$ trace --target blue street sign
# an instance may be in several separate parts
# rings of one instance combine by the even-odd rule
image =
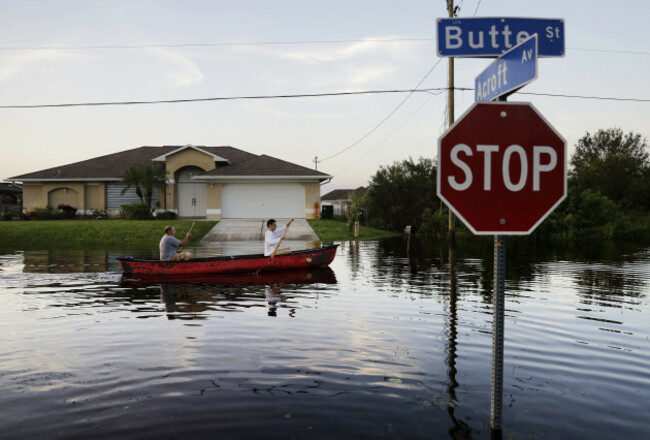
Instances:
[[[537,63],[538,41],[537,34],[533,35],[498,58],[480,74],[476,77],[475,84],[475,101],[490,101],[502,96],[506,96],[514,92],[525,85],[537,79]]]
[[[497,57],[534,34],[538,35],[538,43],[539,57],[561,57],[565,55],[564,19],[514,18],[441,18],[437,19],[438,56],[445,57]]]

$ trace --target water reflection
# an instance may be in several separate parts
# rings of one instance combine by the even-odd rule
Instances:
[[[131,251],[53,251],[0,253],[0,327],[0,375],[4,380],[0,406],[7,412],[0,429],[14,438],[45,438],[53,432],[67,438],[225,437],[258,438],[260,431],[283,438],[488,438],[491,336],[492,242],[442,243],[413,240],[407,253],[405,239],[376,242],[344,242],[330,270],[268,274],[248,279],[243,275],[188,278],[126,278],[113,263],[115,256],[136,255]],[[621,248],[616,255],[609,246],[601,252],[550,248],[511,239],[508,244],[504,397],[504,426],[508,438],[642,438],[647,432],[647,388],[650,249]]]
[[[205,313],[219,308],[250,307],[249,301],[255,302],[263,295],[268,303],[268,316],[277,316],[278,308],[289,308],[289,316],[295,316],[295,308],[287,306],[287,300],[282,294],[282,289],[290,288],[294,291],[304,285],[319,284],[337,284],[336,275],[330,267],[324,268],[291,270],[263,273],[215,274],[168,276],[123,275],[120,285],[137,290],[160,287],[161,302],[165,303],[168,319],[205,319]]]
[[[456,390],[459,385],[457,381],[457,370],[456,366],[457,350],[458,298],[456,270],[455,244],[450,241],[448,249],[449,273],[449,300],[448,329],[447,333],[448,339],[446,350],[447,355],[446,364],[448,367],[448,375],[449,383],[447,389],[449,396],[449,400],[447,406],[447,411],[452,421],[452,427],[448,430],[452,439],[471,439],[471,430],[468,424],[456,417],[455,413],[455,409],[458,403],[457,400]]]

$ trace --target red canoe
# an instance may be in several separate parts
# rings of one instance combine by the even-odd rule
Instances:
[[[261,254],[196,258],[186,261],[168,261],[135,259],[130,257],[116,258],[120,263],[124,274],[161,275],[180,275],[255,272],[262,272],[327,266],[331,263],[335,256],[337,245],[331,245],[315,249],[294,251],[289,254],[277,255],[272,259]]]

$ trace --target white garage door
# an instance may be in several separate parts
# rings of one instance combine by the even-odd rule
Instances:
[[[225,184],[222,189],[222,218],[305,218],[305,193],[303,185],[290,183],[276,183],[252,184]]]

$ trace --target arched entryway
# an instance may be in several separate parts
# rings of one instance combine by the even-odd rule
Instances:
[[[176,177],[178,193],[178,213],[179,217],[206,217],[206,184],[203,182],[197,182],[192,180],[192,176],[204,173],[204,170],[198,167],[191,166],[180,169]]]
[[[63,187],[65,188],[59,188],[52,190],[48,193],[48,206],[49,206],[55,209],[60,205],[66,205],[74,207],[79,209],[79,193],[73,189]]]

